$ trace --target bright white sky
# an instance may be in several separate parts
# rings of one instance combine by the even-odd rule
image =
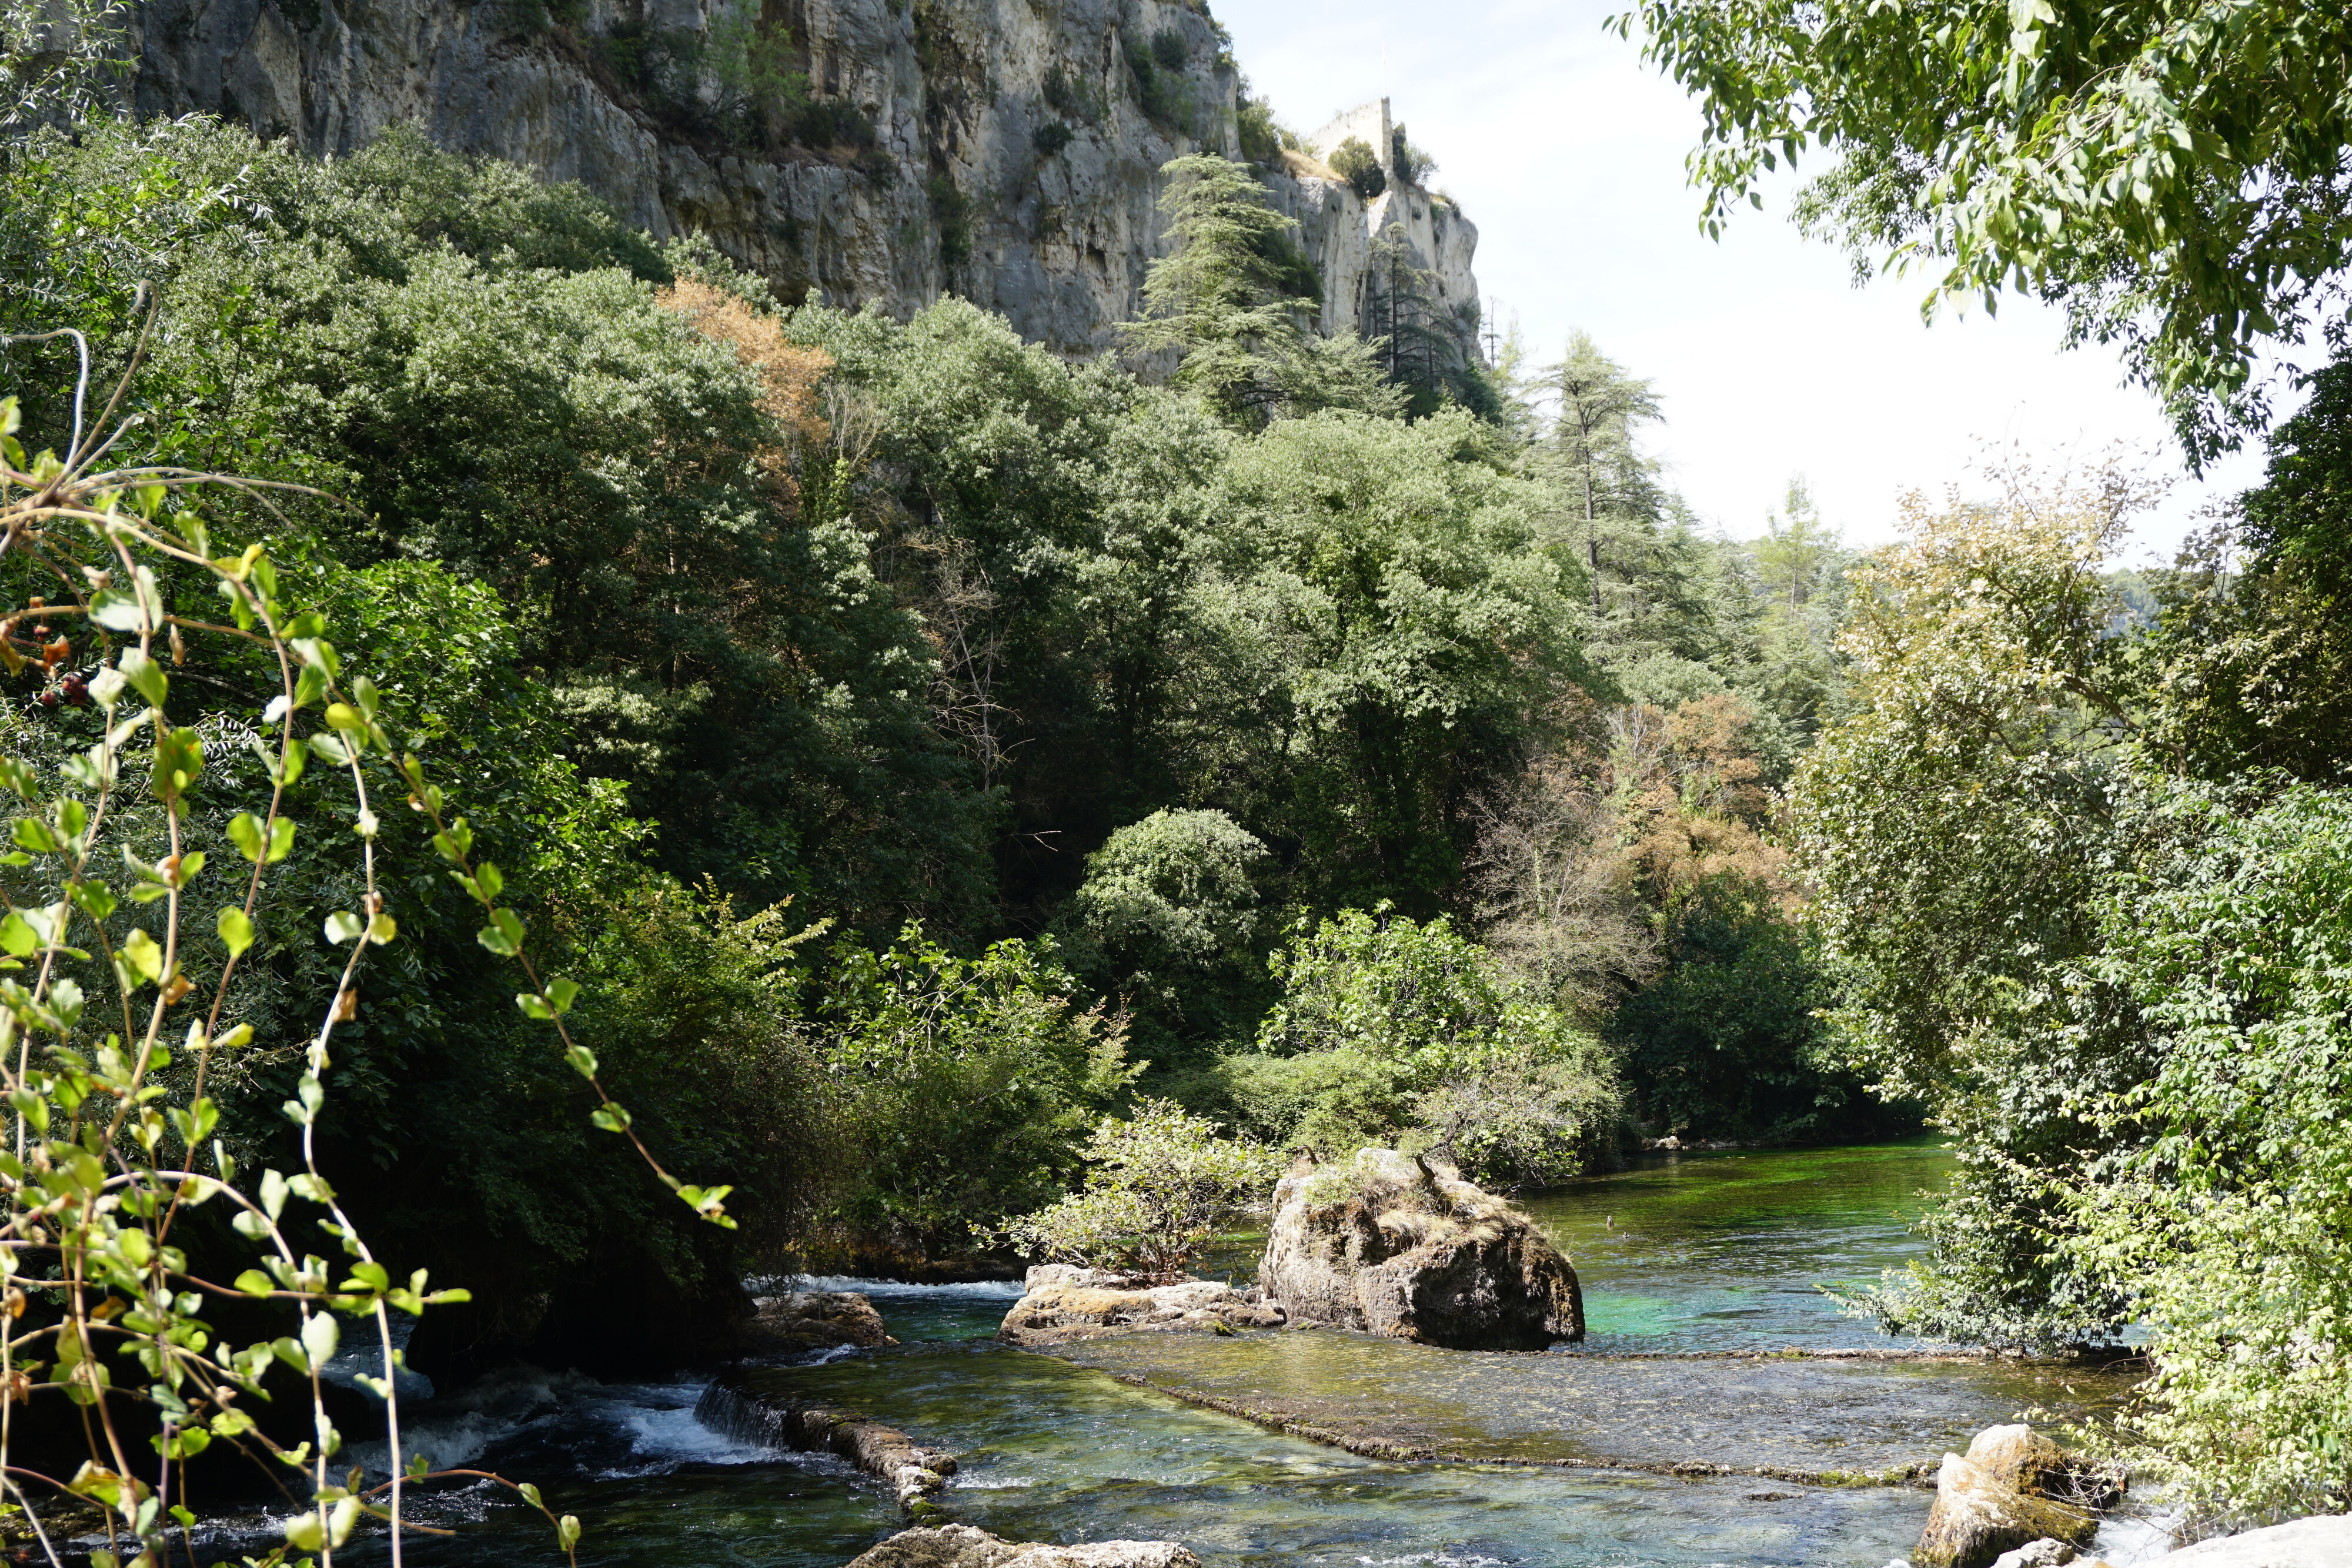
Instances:
[[[1519,321],[1538,362],[1556,361],[1570,330],[1580,327],[1662,393],[1668,423],[1650,442],[1696,512],[1734,538],[1758,536],[1794,472],[1807,476],[1824,518],[1861,546],[1891,538],[1894,500],[1906,490],[1968,483],[1984,442],[2016,443],[2031,456],[2054,462],[2126,441],[2177,473],[2178,453],[2155,400],[2124,382],[2118,361],[2097,347],[2062,353],[2058,315],[2021,298],[2005,302],[1998,317],[1919,319],[1924,279],[1884,279],[1855,290],[1843,253],[1801,237],[1781,202],[1744,213],[1719,244],[1703,236],[1683,165],[1701,123],[1696,107],[1601,23],[1622,0],[1214,0],[1244,68],[1285,120],[1307,135],[1339,110],[1383,94],[1481,232],[1475,267],[1483,291]],[[2138,530],[2132,565],[2171,548],[2201,507],[2260,479],[2260,455],[2241,454],[2177,488]]]

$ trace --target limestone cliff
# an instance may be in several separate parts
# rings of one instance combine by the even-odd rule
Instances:
[[[908,313],[950,291],[1002,313],[1027,338],[1073,354],[1109,346],[1113,325],[1138,313],[1146,265],[1165,248],[1156,203],[1162,163],[1194,150],[1238,156],[1234,69],[1221,31],[1202,10],[1169,0],[767,0],[747,13],[742,0],[142,0],[136,14],[137,105],[144,114],[214,111],[327,156],[349,152],[394,122],[416,122],[441,146],[513,161],[587,186],[659,237],[698,230],[770,280],[781,297]],[[1368,204],[1327,169],[1293,153],[1265,179],[1323,280],[1326,329],[1365,323],[1376,230],[1396,222],[1454,310],[1477,298],[1470,264],[1476,231],[1443,200],[1398,182]]]

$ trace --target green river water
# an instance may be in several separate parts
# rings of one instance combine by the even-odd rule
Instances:
[[[1580,1272],[1592,1332],[1586,1346],[1521,1355],[1450,1352],[1328,1331],[1123,1337],[1073,1347],[1066,1358],[1005,1349],[990,1339],[1015,1291],[998,1286],[868,1288],[902,1345],[771,1373],[793,1389],[856,1409],[961,1456],[961,1470],[940,1500],[951,1517],[1016,1540],[1181,1539],[1211,1564],[1574,1565],[1839,1564],[1880,1568],[1916,1540],[1929,1498],[1916,1488],[1824,1486],[1748,1477],[1706,1479],[1501,1461],[1771,1464],[1820,1472],[1933,1461],[1979,1427],[2033,1406],[2076,1410],[2120,1392],[2097,1377],[1947,1362],[1866,1363],[1681,1354],[1889,1345],[1868,1325],[1840,1317],[1819,1285],[1871,1281],[1917,1247],[1903,1218],[1946,1173],[1948,1155],[1926,1141],[1866,1148],[1682,1155],[1526,1200]],[[694,1419],[699,1381],[625,1387],[523,1370],[415,1407],[406,1417],[436,1463],[480,1463],[538,1483],[588,1524],[583,1564],[832,1568],[902,1525],[893,1500],[840,1460],[751,1448]],[[562,1561],[543,1523],[481,1487],[433,1497],[422,1514],[457,1533],[407,1546],[406,1563],[430,1568]],[[1402,1436],[1458,1460],[1376,1460],[1181,1402],[1160,1388],[1181,1388],[1340,1428]],[[1246,1278],[1255,1252],[1244,1238],[1213,1259],[1213,1270]],[[385,1562],[382,1543],[354,1543],[360,1562]],[[2140,1555],[2130,1540],[2104,1542],[2120,1559]]]

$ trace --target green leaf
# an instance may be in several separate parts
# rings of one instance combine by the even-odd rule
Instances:
[[[36,818],[20,818],[16,821],[13,830],[15,841],[25,849],[37,852],[56,853],[62,846],[48,824]]]
[[[168,680],[162,667],[135,646],[124,649],[117,664],[135,690],[153,707],[160,709],[165,706]]]
[[[221,909],[217,917],[216,928],[232,958],[239,957],[251,947],[254,940],[254,925],[242,909],[231,906]]]
[[[0,922],[0,948],[20,958],[30,956],[41,945],[41,939],[19,911],[11,909]]]
[[[311,1316],[303,1325],[300,1336],[312,1370],[323,1367],[333,1359],[339,1345],[340,1331],[336,1319],[331,1312],[320,1312]]]
[[[134,634],[146,628],[145,611],[137,597],[113,586],[98,591],[91,599],[89,618],[94,623],[108,630]]]
[[[267,1274],[257,1270],[247,1269],[239,1274],[235,1282],[236,1289],[251,1296],[267,1297],[276,1289],[275,1281]]]
[[[126,937],[121,946],[122,955],[132,969],[147,983],[157,983],[161,977],[164,958],[163,949],[142,928],[134,928]]]
[[[330,942],[338,946],[359,937],[363,934],[364,926],[358,915],[346,911],[338,911],[329,915],[324,924],[325,936]]]
[[[485,948],[500,956],[514,956],[520,952],[525,927],[520,918],[511,908],[499,908],[491,913],[491,923],[478,933],[478,939]]]

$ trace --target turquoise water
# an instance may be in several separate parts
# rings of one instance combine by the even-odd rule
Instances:
[[[900,1345],[777,1372],[794,1390],[844,1404],[961,1455],[962,1468],[940,1500],[951,1517],[1017,1540],[1176,1538],[1221,1568],[1278,1564],[1706,1568],[1717,1563],[1878,1566],[1907,1552],[1927,1511],[1926,1491],[1497,1464],[1507,1458],[1794,1463],[1808,1470],[1937,1458],[1943,1448],[2031,1403],[2079,1404],[2113,1394],[2094,1383],[1945,1364],[1871,1365],[1725,1357],[1656,1359],[1654,1354],[1886,1344],[1869,1326],[1839,1317],[1816,1284],[1867,1280],[1916,1248],[1901,1218],[1948,1168],[1933,1144],[1864,1149],[1685,1155],[1543,1195],[1528,1203],[1580,1268],[1595,1333],[1589,1346],[1541,1355],[1478,1355],[1325,1332],[1126,1338],[1079,1347],[1088,1364],[1003,1348],[989,1338],[1014,1294],[1006,1287],[871,1288]],[[520,1374],[411,1413],[441,1463],[465,1459],[536,1480],[588,1525],[583,1564],[838,1565],[901,1526],[892,1500],[838,1460],[746,1448],[693,1421],[697,1382],[631,1388]],[[429,1568],[562,1561],[545,1525],[478,1487],[432,1500],[423,1512],[457,1533],[408,1545],[406,1562]],[[1249,1404],[1288,1401],[1334,1425],[1407,1431],[1474,1462],[1401,1462],[1360,1458],[1120,1381],[1113,1373]],[[357,1544],[341,1560],[383,1563],[383,1543]],[[1245,1270],[1246,1241],[1223,1259]]]

